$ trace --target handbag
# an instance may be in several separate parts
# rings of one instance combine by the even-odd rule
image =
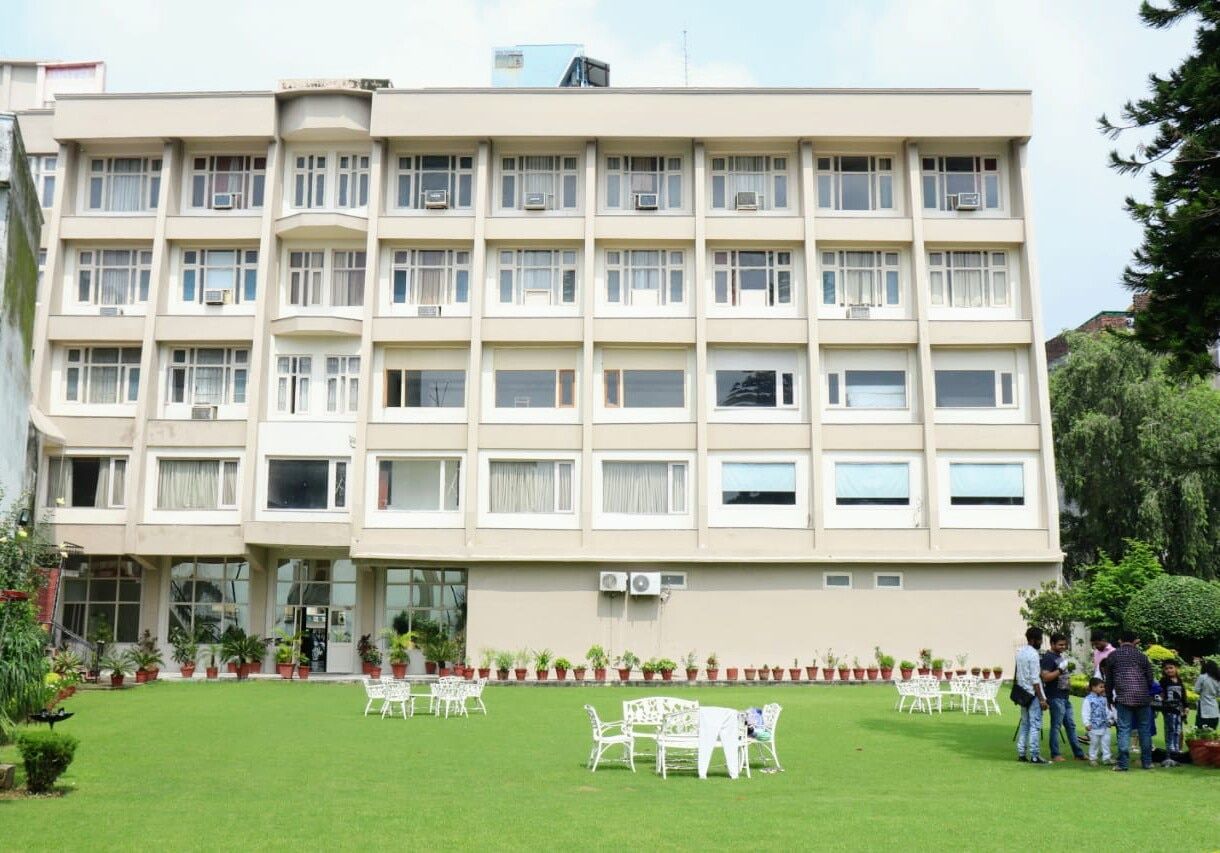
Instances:
[[[1010,698],[1013,703],[1022,707],[1028,707],[1036,698],[1034,694],[1019,685],[1014,680],[1010,693]]]

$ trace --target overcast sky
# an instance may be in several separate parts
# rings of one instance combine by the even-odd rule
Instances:
[[[660,3],[653,0],[361,0],[348,4],[324,0],[209,0],[205,3],[166,0],[2,0],[0,54],[22,58],[105,59],[109,91],[270,89],[277,78],[316,76],[389,77],[398,87],[489,84],[493,46],[519,43],[583,42],[589,55],[609,62],[616,86],[683,84],[683,29],[687,31],[690,85],[853,87],[984,87],[1033,89],[1035,120],[1033,151],[1036,233],[1047,334],[1080,323],[1099,310],[1125,308],[1130,296],[1117,282],[1140,233],[1121,208],[1125,194],[1142,191],[1142,181],[1113,174],[1105,165],[1111,143],[1096,132],[1096,116],[1146,92],[1146,74],[1171,69],[1191,48],[1193,25],[1159,33],[1140,26],[1137,0],[857,0],[731,3],[720,0]]]

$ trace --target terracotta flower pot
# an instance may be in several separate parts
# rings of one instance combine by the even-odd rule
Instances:
[[[565,681],[567,677],[567,669],[555,668],[556,681]]]
[[[705,670],[707,680],[712,681],[718,680],[719,672],[719,668],[709,668]]]
[[[845,681],[849,680],[850,674],[850,668],[846,667],[838,668],[839,681]]]
[[[815,681],[817,677],[818,672],[818,668],[815,666],[809,666],[805,668],[806,676],[809,681]]]
[[[627,682],[630,678],[631,670],[626,668],[618,668],[617,671],[621,682]]]
[[[549,669],[536,669],[535,674],[536,680],[541,681],[546,681],[549,673]]]
[[[478,670],[478,678],[487,679],[490,677],[491,669],[488,667],[480,667]],[[395,678],[401,678],[402,676],[398,675],[395,669]],[[403,665],[403,670],[405,674],[405,665]]]
[[[218,679],[219,671],[219,667],[210,666],[205,668],[205,675],[207,679],[212,680]]]
[[[688,681],[694,683],[697,679],[699,670],[696,668],[686,668],[686,674]]]
[[[654,679],[655,673],[652,671],[642,670],[643,678],[646,682],[650,682]]]
[[[1213,740],[1204,742],[1203,756],[1204,760],[1204,766],[1220,768],[1220,741]]]
[[[227,671],[232,674],[237,674],[238,670],[238,664],[231,661],[227,663]]]
[[[853,668],[852,672],[852,676],[854,680],[863,680],[865,676],[865,668]]]
[[[907,681],[911,679],[913,675],[914,670],[907,668],[902,668],[901,671],[902,680]]]
[[[881,667],[880,670],[880,675],[881,679],[885,680],[889,680],[892,676],[893,668],[891,667]]]
[[[586,667],[580,666],[582,667],[574,667],[573,672],[573,681],[582,682],[586,679]]]
[[[784,671],[782,667],[772,667],[772,676],[773,680],[778,681],[782,681]]]
[[[866,670],[867,676],[869,680],[877,680],[879,675],[879,668],[875,667],[868,667]]]
[[[394,679],[401,679],[405,678],[408,664],[404,663],[391,663],[391,668]]]
[[[293,666],[291,663],[277,663],[276,666],[277,674],[283,679],[289,680],[292,678]]]
[[[497,679],[501,681],[509,681],[509,670],[505,669],[496,670]]]
[[[796,682],[800,680],[802,671],[800,667],[788,668],[789,677],[791,681]]]
[[[382,671],[382,668],[379,666],[372,666],[369,673],[370,677],[374,679],[380,679]]]
[[[992,675],[992,671],[988,668],[984,668],[981,674],[984,679],[990,680]]]
[[[759,668],[757,671],[757,676],[759,681],[766,681],[770,680],[770,674],[771,672],[769,668]]]
[[[514,674],[517,681],[525,681],[527,676],[527,672],[528,672],[526,668],[514,668]]]
[[[196,668],[196,664],[183,664],[180,668],[180,673],[182,678],[188,679],[192,678]]]
[[[117,688],[122,687],[124,682],[125,676],[117,674],[112,674],[110,677],[112,687]]]
[[[993,675],[996,680],[1000,680],[1002,677],[1003,669],[998,667],[993,669]]]
[[[149,673],[148,678],[149,681],[154,681],[158,679],[159,675],[159,667],[155,667],[146,671]]]
[[[746,681],[755,681],[757,676],[758,670],[755,668],[744,668],[744,676]]]
[[[737,681],[739,676],[739,668],[735,667],[727,667],[726,670],[726,674],[727,680],[732,681]]]
[[[967,673],[965,668],[957,668],[954,673],[959,676],[963,676]]]
[[[943,676],[943,672],[944,672],[942,668],[933,668],[931,672],[934,678],[941,679]]]
[[[148,671],[142,670],[136,670],[135,674],[135,684],[141,684],[146,683],[148,679]]]
[[[661,676],[664,681],[671,681],[673,674],[673,670],[661,670]]]
[[[425,661],[425,670],[426,674],[432,675],[437,673],[437,662],[433,661]]]
[[[236,675],[239,680],[245,680],[249,673],[248,664],[238,664],[236,668]]]
[[[925,676],[930,674],[930,668],[926,667],[918,667],[918,675]]]
[[[362,674],[366,675],[370,674],[371,667],[370,663],[366,661],[362,661],[361,665],[362,669]]]
[[[606,680],[607,672],[606,668],[594,668],[594,677],[596,681],[603,682]]]
[[[442,665],[438,669],[438,677],[447,677],[453,675],[452,670],[448,667]]]
[[[833,680],[834,676],[834,669],[832,668],[823,667],[821,670],[823,680],[828,682]]]
[[[308,680],[311,670],[310,666],[299,665],[297,669],[297,673],[299,678],[303,680]]]
[[[977,676],[981,675],[981,668],[977,667],[970,668],[971,675]]]

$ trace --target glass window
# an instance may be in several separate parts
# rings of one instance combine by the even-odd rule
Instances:
[[[310,412],[309,396],[312,370],[312,356],[278,356],[276,360],[277,366],[277,412],[289,414],[301,414]]]
[[[322,459],[281,459],[268,461],[267,509],[310,510],[339,509],[345,507],[346,478],[346,462]]]
[[[440,571],[389,565],[386,569],[386,600],[385,625],[391,625],[401,614],[410,630],[421,631],[436,627],[452,635],[465,629],[466,619],[467,581],[465,569]]]
[[[141,592],[141,567],[133,561],[119,556],[91,556],[84,559],[79,578],[65,578],[62,595],[63,603],[62,615],[64,627],[81,637],[124,643],[134,643],[138,639]]]
[[[951,506],[997,505],[1001,506],[1024,505],[1024,466],[1019,463],[951,463],[949,467]]]
[[[576,252],[572,250],[516,250],[499,252],[499,277],[498,300],[501,304],[532,305],[574,305],[576,300]]]
[[[489,510],[493,513],[570,513],[573,508],[573,463],[569,461],[537,460],[492,460],[489,464]]]
[[[603,511],[609,513],[657,515],[686,512],[687,463],[682,462],[605,461],[602,464]]]
[[[500,207],[504,209],[553,210],[574,210],[577,206],[576,194],[577,184],[577,157],[556,155],[524,155],[515,157],[505,157],[501,159],[501,184]]]
[[[836,504],[840,506],[907,506],[909,502],[909,463],[850,463],[836,462],[835,466]]]
[[[128,157],[90,158],[87,198],[87,210],[111,212],[142,212],[155,210],[158,204],[162,163],[160,158]]]
[[[685,372],[680,370],[630,370],[610,369],[603,372],[605,388],[605,405],[610,408],[684,408]]]
[[[879,574],[875,574],[875,587],[879,589],[902,589],[903,585],[903,576],[900,574]]]
[[[500,408],[561,408],[574,406],[574,370],[495,370],[495,407]]]
[[[339,208],[348,209],[366,207],[368,203],[370,156],[360,154],[341,154],[337,156],[338,170],[337,204]]]
[[[396,511],[421,512],[458,511],[459,506],[460,470],[460,459],[400,459],[396,460],[381,460],[379,464],[378,509]]]
[[[364,302],[364,297],[366,262],[366,251],[334,251],[332,256],[331,287],[331,305],[339,307],[361,306]]]
[[[204,642],[218,643],[225,632],[232,628],[249,630],[249,589],[250,573],[249,564],[240,557],[177,557],[172,560],[170,586],[169,623],[170,637],[178,630],[200,637]]]
[[[469,155],[412,155],[397,157],[397,188],[396,201],[397,207],[405,209],[468,209],[472,206],[473,157]]]
[[[237,461],[212,459],[170,459],[158,459],[157,510],[210,510],[235,508],[237,504]]]
[[[715,303],[722,305],[768,307],[791,304],[793,300],[792,277],[792,253],[787,251],[735,250],[713,252],[713,294]]]
[[[295,156],[292,174],[292,206],[296,208],[321,208],[326,206],[325,196],[327,165],[327,156],[323,154],[304,154]]]
[[[848,589],[852,588],[852,575],[845,573],[824,573],[824,588],[839,588]]]
[[[151,249],[92,249],[78,251],[77,302],[102,306],[122,306],[148,302],[152,253]]]
[[[211,406],[245,403],[249,363],[249,350],[244,348],[175,348],[170,351],[170,362],[167,368],[167,403],[197,406]]]
[[[716,370],[717,407],[763,408],[790,407],[795,405],[795,390],[794,373],[768,370]]]
[[[825,156],[817,158],[817,191],[819,208],[848,211],[893,210],[894,185],[893,158],[884,156],[844,155],[840,156]]]
[[[922,157],[922,184],[924,208],[933,210],[998,209],[1001,203],[998,158],[981,156]]]
[[[465,406],[465,370],[411,370],[389,369],[386,373],[386,408],[461,408]]]
[[[899,256],[897,252],[879,251],[840,250],[822,252],[822,304],[845,306],[892,306],[900,304]]]
[[[251,249],[190,249],[183,252],[182,286],[181,294],[183,302],[190,303],[219,304],[251,302],[257,298],[257,281],[258,251]]]
[[[398,250],[393,253],[392,280],[392,303],[419,306],[438,306],[467,303],[469,299],[470,255],[469,251],[449,250]]]
[[[794,463],[723,462],[721,466],[721,495],[723,505],[762,505],[793,506],[796,502],[796,467]]]
[[[1007,267],[1007,253],[1002,251],[949,251],[951,252],[929,252],[929,272],[932,304],[968,308],[984,308],[1003,307],[1009,304],[1009,277]]]
[[[47,476],[46,505],[52,508],[59,506],[74,508],[119,508],[125,506],[126,457],[106,457],[77,456],[73,457],[48,457]]]
[[[843,384],[846,390],[846,406],[850,408],[893,409],[903,409],[907,407],[906,390],[906,371],[878,370],[846,370],[844,374]]]
[[[652,250],[607,250],[606,255],[605,297],[607,302],[615,304],[651,306],[681,303],[685,301],[684,272],[684,253],[680,251]]]
[[[606,207],[611,209],[642,210],[680,209],[682,205],[682,181],[683,159],[679,157],[647,156],[611,156],[606,158]]]
[[[57,155],[27,155],[27,162],[40,204],[41,208],[49,208],[53,207],[56,180],[57,160]]]
[[[137,347],[95,347],[91,348],[68,348],[65,358],[65,401],[93,404],[114,404],[133,403],[137,399],[140,374],[141,349]]]
[[[996,375],[994,371],[986,370],[935,370],[935,383],[936,406],[942,408],[994,408],[996,404]]]
[[[244,155],[206,155],[191,157],[189,207],[198,209],[227,210],[255,209],[263,206],[266,172],[266,158],[262,156]]]
[[[357,411],[360,364],[360,356],[325,356],[327,379],[326,391],[327,395],[326,411],[332,413],[348,413]]]
[[[787,156],[776,157],[756,155],[726,155],[712,158],[712,209],[761,210],[783,209],[788,206],[788,191]]]

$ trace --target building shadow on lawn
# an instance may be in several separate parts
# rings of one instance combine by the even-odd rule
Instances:
[[[984,717],[991,725],[981,726],[973,719],[959,711],[931,715],[893,711],[891,716],[860,719],[857,724],[861,729],[880,736],[898,736],[917,741],[922,741],[941,750],[955,753],[969,760],[989,763],[1002,759],[1009,759],[1015,757],[1015,744],[1013,737],[1019,718],[1014,715],[1003,715],[996,720]],[[1005,727],[1010,720],[1011,726]]]

